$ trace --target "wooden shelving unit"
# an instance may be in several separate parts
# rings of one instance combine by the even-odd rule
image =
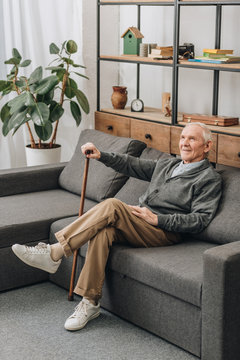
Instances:
[[[165,117],[161,110],[162,109],[158,109],[149,107],[145,107],[144,112],[138,113],[131,112],[131,111],[130,107],[126,107],[125,109],[121,110],[120,109],[106,108],[101,109],[101,111],[105,112],[122,116],[126,116],[128,117],[151,121],[155,122],[159,122],[171,125],[171,117]],[[179,115],[179,116],[179,121],[181,121],[183,116]]]
[[[137,4],[160,3],[174,3],[174,0],[167,0],[169,1],[161,0],[136,0],[138,1],[130,0],[110,0],[112,1],[106,0],[101,0],[100,3],[103,4]]]
[[[122,110],[120,109],[106,108],[102,108],[101,111],[107,113],[133,118],[151,121],[152,122],[157,122],[171,125],[172,121],[171,117],[165,117],[161,109],[154,108],[150,107],[145,107],[144,112],[140,113],[135,113],[131,111],[130,107],[126,107],[126,108]],[[240,137],[240,123],[239,125],[220,127],[222,126],[218,126],[208,125],[210,129],[210,130],[216,133],[221,133],[238,136]],[[186,123],[182,121],[182,113],[178,113],[178,125],[183,126],[187,125],[186,124]]]
[[[214,6],[216,10],[215,43],[215,48],[221,48],[221,35],[222,7],[226,5],[240,5],[240,0],[223,0],[219,1],[199,0],[172,0],[168,1],[160,0],[140,0],[136,1],[128,0],[100,0],[98,3],[98,28],[100,33],[100,7],[107,5],[111,6],[118,5],[128,5],[137,6],[137,26],[140,30],[140,9],[145,6],[174,6],[174,38],[173,45],[174,49],[173,60],[153,60],[152,58],[126,55],[112,55],[100,53],[100,36],[98,36],[98,47],[97,62],[98,66],[97,87],[97,122],[103,132],[105,131],[122,136],[126,136],[134,134],[133,128],[137,127],[137,133],[140,133],[140,125],[142,120],[142,127],[146,130],[148,126],[152,129],[154,139],[153,144],[157,144],[156,133],[161,137],[154,123],[158,124],[165,135],[168,133],[166,126],[170,128],[168,137],[172,139],[172,133],[175,133],[178,138],[181,129],[186,123],[182,122],[182,116],[178,111],[178,85],[179,69],[183,68],[194,69],[201,69],[213,72],[213,82],[212,115],[218,115],[218,108],[219,76],[222,71],[233,72],[240,72],[240,63],[216,64],[197,62],[190,62],[186,60],[179,60],[178,55],[180,24],[180,10],[181,6]],[[110,108],[101,108],[100,101],[100,62],[104,61],[120,62],[136,64],[137,79],[136,90],[136,97],[139,97],[140,77],[140,69],[141,65],[157,66],[168,67],[172,69],[172,116],[168,118],[165,117],[160,109],[145,107],[144,113],[137,113],[131,112],[130,107],[123,110],[117,110]],[[227,127],[213,126],[208,126],[214,133],[215,150],[215,155],[212,157],[213,161],[228,165],[240,167],[240,123],[239,125]],[[177,142],[170,150],[176,152]],[[169,151],[168,147],[164,146],[161,151]],[[229,149],[228,153],[225,148],[229,142]],[[106,124],[104,121],[104,113],[107,117]],[[151,141],[147,139],[148,146],[151,146]],[[103,120],[104,126],[100,125]],[[110,125],[114,122],[114,126]],[[120,128],[123,128],[124,133]]]
[[[99,60],[106,61],[113,61],[122,62],[139,63],[153,65],[169,66],[173,66],[173,60],[161,60],[153,59],[149,57],[143,57],[131,55],[101,55]],[[215,69],[222,71],[240,71],[240,63],[217,64],[212,63],[194,62],[190,62],[186,60],[179,60],[178,64],[176,65],[179,67],[199,68],[208,69],[214,70]]]
[[[171,60],[154,60],[148,57],[143,57],[131,55],[117,55],[119,56],[113,55],[114,56],[108,55],[101,55],[100,58],[100,60],[105,61],[103,60],[110,61],[125,62],[136,63],[140,63],[153,65],[157,65],[161,64],[163,66],[173,66],[173,61]]]

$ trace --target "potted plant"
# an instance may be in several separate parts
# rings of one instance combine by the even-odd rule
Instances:
[[[84,93],[79,89],[77,84],[71,76],[72,72],[79,76],[88,79],[88,77],[78,72],[78,68],[86,68],[83,66],[75,63],[72,59],[72,54],[77,53],[77,44],[72,40],[64,42],[60,48],[52,42],[49,47],[50,53],[57,56],[46,69],[52,73],[48,76],[43,78],[43,70],[42,66],[37,67],[28,77],[19,74],[21,69],[30,65],[31,60],[26,60],[22,61],[22,57],[16,47],[12,51],[12,57],[4,62],[13,65],[8,75],[6,80],[0,80],[0,92],[2,97],[12,92],[14,93],[14,97],[3,105],[0,114],[1,119],[3,123],[2,128],[3,135],[6,136],[11,132],[15,133],[22,125],[27,126],[31,143],[26,148],[34,151],[38,158],[37,163],[33,164],[31,158],[27,151],[27,159],[28,165],[38,165],[46,162],[41,159],[40,150],[46,155],[46,149],[51,149],[52,153],[61,146],[56,143],[57,132],[60,119],[64,112],[63,104],[69,103],[71,112],[77,126],[79,126],[81,119],[81,109],[87,114],[89,113],[89,103]],[[47,162],[56,162],[55,158]]]

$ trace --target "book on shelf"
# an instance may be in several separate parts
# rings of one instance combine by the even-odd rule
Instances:
[[[162,49],[160,50],[165,49],[172,49],[173,51],[173,46],[156,46],[156,49]]]
[[[203,49],[203,53],[219,54],[233,54],[233,50],[216,49]]]
[[[167,55],[162,55],[152,54],[152,53],[148,55],[148,57],[153,59],[154,60],[167,60],[172,59],[172,54],[171,56]]]
[[[205,57],[215,59],[224,58],[228,56],[225,54],[213,54],[204,52],[203,55]]]
[[[156,55],[169,56],[173,56],[173,49],[171,48],[165,48],[159,49],[155,48],[151,50],[151,54],[149,55]]]
[[[229,56],[218,58],[217,59],[204,56],[200,56],[202,57],[197,57],[193,59],[188,59],[189,62],[199,62],[206,63],[221,64],[238,63],[240,63],[240,57],[234,56]]]

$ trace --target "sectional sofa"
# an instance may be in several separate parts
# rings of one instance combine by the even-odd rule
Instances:
[[[186,234],[181,244],[160,248],[133,248],[126,246],[114,245],[111,250],[106,272],[106,277],[101,304],[106,309],[167,340],[204,360],[238,360],[240,356],[240,198],[240,169],[225,167],[221,171],[224,187],[223,196],[216,216],[207,228],[201,233],[194,236]],[[84,161],[80,146],[87,141],[93,142],[100,150],[126,153],[143,158],[156,159],[172,156],[150,148],[140,141],[110,135],[94,130],[83,130],[75,152],[70,162],[58,164],[0,171],[0,291],[6,291],[10,289],[48,280],[68,289],[73,258],[64,259],[61,266],[56,274],[51,275],[23,264],[11,251],[11,245],[15,243],[34,245],[40,241],[52,243],[56,242],[54,233],[77,218],[83,173]],[[139,196],[146,190],[148,183],[119,174],[99,162],[90,160],[85,203],[85,211],[106,198],[115,197],[130,204],[137,204]],[[79,251],[77,275],[80,271],[85,259],[87,245]]]

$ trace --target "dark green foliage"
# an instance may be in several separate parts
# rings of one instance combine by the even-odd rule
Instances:
[[[42,66],[37,67],[30,75],[29,77],[19,76],[20,68],[30,66],[31,60],[22,60],[22,56],[16,48],[13,48],[11,58],[5,61],[5,64],[12,66],[6,80],[0,80],[0,95],[3,97],[9,93],[14,92],[16,96],[6,103],[1,109],[0,116],[3,123],[2,132],[5,137],[12,129],[14,134],[21,126],[27,122],[32,121],[37,135],[42,141],[47,141],[51,137],[53,130],[53,123],[59,120],[62,116],[64,112],[63,105],[66,97],[70,105],[70,109],[77,126],[81,123],[81,108],[87,115],[89,112],[89,104],[87,99],[83,92],[78,88],[78,84],[70,76],[70,67],[79,68],[85,68],[84,66],[74,63],[71,55],[77,52],[79,46],[72,40],[64,41],[60,48],[52,42],[49,47],[50,53],[57,56],[52,62],[57,62],[56,65],[47,67],[46,70],[51,71],[51,75],[43,78],[43,71]],[[54,100],[55,92],[58,88],[57,96],[61,96],[59,101]],[[88,77],[78,72],[72,71],[79,76],[88,79]],[[75,97],[76,101],[72,101]]]

